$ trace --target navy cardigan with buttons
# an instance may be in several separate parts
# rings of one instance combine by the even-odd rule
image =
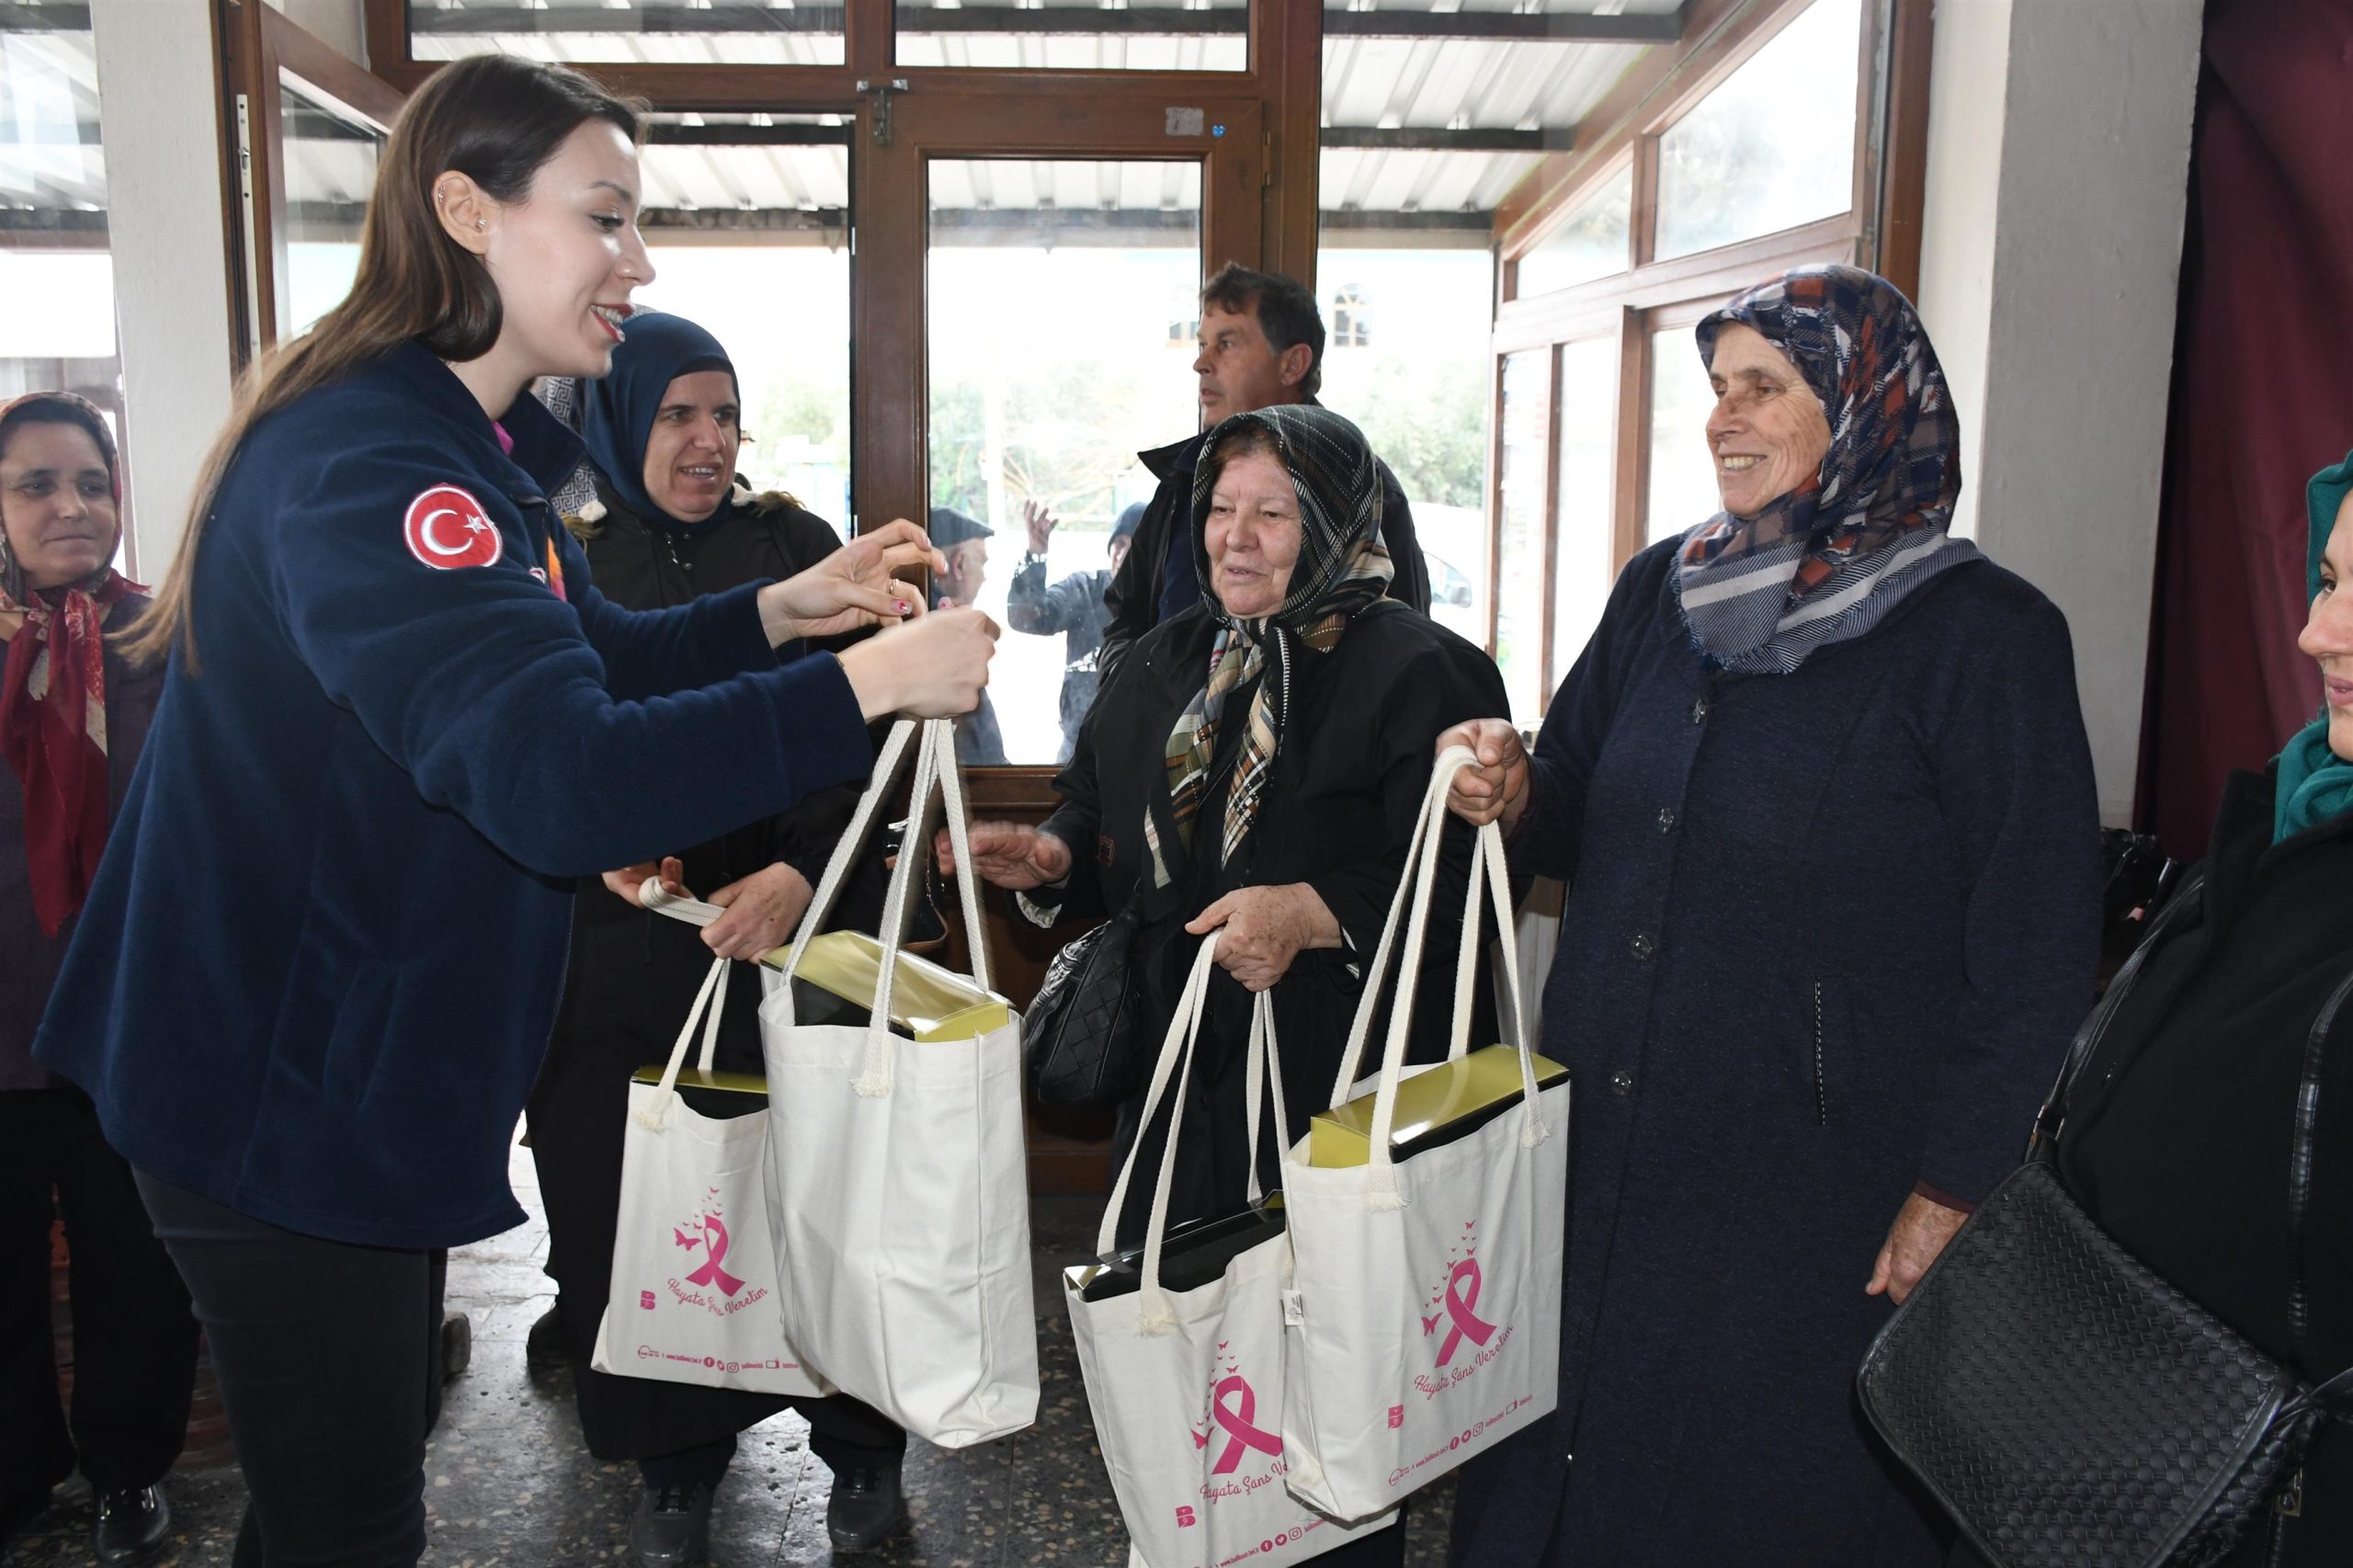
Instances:
[[[1458,1562],[1557,1562],[1791,1565],[1935,1562],[1931,1519],[1904,1502],[1851,1404],[1850,1380],[1887,1305],[1863,1290],[1891,1221],[1917,1188],[1972,1202],[2018,1161],[2029,1121],[2090,999],[2098,915],[2097,803],[2064,619],[2039,592],[1988,561],[1951,568],[1912,595],[1867,636],[1816,651],[1794,675],[1735,678],[1711,673],[1685,631],[1669,584],[1674,540],[1639,554],[1620,578],[1599,629],[1550,706],[1535,756],[1533,805],[1511,844],[1512,868],[1571,879],[1559,949],[1544,998],[1544,1051],[1575,1073],[1560,1412],[1465,1475],[1455,1526]]]
[[[506,1179],[506,1150],[551,1028],[563,978],[574,878],[637,862],[783,810],[811,790],[864,778],[872,757],[856,695],[830,654],[783,662],[766,642],[752,585],[669,610],[631,614],[597,594],[583,557],[542,497],[578,463],[578,440],[526,393],[496,427],[446,365],[414,343],[256,424],[222,483],[197,562],[193,601],[198,665],[173,654],[158,713],[36,1041],[37,1059],[90,1093],[110,1143],[142,1171],[282,1228],[347,1243],[423,1248],[473,1241],[522,1220]]]

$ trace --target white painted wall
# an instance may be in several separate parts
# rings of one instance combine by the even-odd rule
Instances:
[[[206,0],[91,0],[107,171],[116,314],[125,393],[129,496],[138,573],[150,584],[159,581],[182,535],[188,501],[200,460],[227,416],[233,390],[214,72],[190,66],[215,58]]]
[[[1921,306],[1964,418],[1964,517],[1988,554],[2041,587],[2068,616],[2104,822],[2129,821],[2137,767],[2161,479],[2203,0],[1942,0],[1937,7]]]

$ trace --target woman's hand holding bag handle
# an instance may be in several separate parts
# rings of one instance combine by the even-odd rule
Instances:
[[[1316,1167],[1304,1142],[1285,1153],[1284,1178],[1296,1283],[1286,1298],[1285,1444],[1291,1493],[1335,1517],[1360,1517],[1387,1507],[1556,1406],[1567,1169],[1568,1084],[1540,1089],[1524,1028],[1516,949],[1502,944],[1508,1031],[1518,1058],[1521,1104],[1512,1112],[1399,1163],[1391,1146],[1452,779],[1476,760],[1467,748],[1452,747],[1438,756],[1332,1093],[1336,1108],[1349,1099],[1395,951],[1399,966],[1363,1165]],[[1455,966],[1456,992],[1448,1063],[1468,1057],[1484,905],[1507,924],[1511,906],[1500,832],[1491,823],[1475,831]]]
[[[869,1017],[863,1024],[803,1024],[795,1019],[791,981],[824,922],[902,766],[913,753],[915,774],[906,846],[925,845],[933,795],[941,797],[960,861],[959,877],[975,985],[990,988],[979,895],[961,852],[969,831],[949,722],[894,724],[870,782],[801,924],[780,983],[762,1005],[762,1033],[771,1095],[771,1218],[785,1277],[781,1311],[788,1331],[838,1385],[915,1433],[944,1447],[961,1447],[1016,1431],[1035,1420],[1038,1383],[1020,1077],[1022,1018],[1007,1008],[1002,1023],[968,1038],[911,1040],[892,1033],[891,1006],[906,923],[925,857],[913,846],[897,858],[877,937],[880,953]]]

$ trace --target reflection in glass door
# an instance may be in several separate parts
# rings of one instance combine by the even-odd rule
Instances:
[[[290,76],[281,73],[279,122],[283,137],[280,162],[285,187],[284,255],[276,302],[280,342],[307,332],[325,312],[347,298],[357,272],[366,208],[373,188],[386,131],[303,90]]]
[[[1198,162],[937,159],[927,162],[926,301],[929,502],[953,571],[933,584],[935,597],[977,604],[1006,628],[993,665],[990,696],[1001,744],[968,723],[961,750],[968,764],[1051,765],[1067,756],[1067,736],[1094,692],[1093,641],[1113,560],[1113,526],[1124,507],[1148,500],[1156,483],[1135,454],[1193,436],[1199,426],[1192,362],[1201,261],[1201,168]],[[1032,557],[1031,516],[1036,514],[1044,549]]]

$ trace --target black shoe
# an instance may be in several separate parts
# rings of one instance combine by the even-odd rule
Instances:
[[[699,1485],[647,1487],[642,1491],[630,1529],[631,1561],[640,1568],[686,1568],[704,1562],[708,1545],[709,1520],[713,1500],[713,1489]]]
[[[527,1336],[526,1354],[527,1368],[531,1373],[545,1374],[563,1369],[574,1359],[575,1341],[559,1304],[553,1304],[533,1324]]]
[[[461,1311],[446,1313],[441,1327],[441,1381],[445,1385],[454,1381],[467,1370],[470,1365],[472,1340],[470,1317]]]
[[[830,1496],[827,1517],[828,1535],[837,1551],[859,1551],[878,1546],[890,1537],[905,1517],[899,1464],[852,1467],[836,1473]]]
[[[138,1489],[99,1493],[97,1498],[92,1541],[96,1560],[108,1568],[149,1562],[164,1544],[171,1524],[171,1508],[159,1484]]]

